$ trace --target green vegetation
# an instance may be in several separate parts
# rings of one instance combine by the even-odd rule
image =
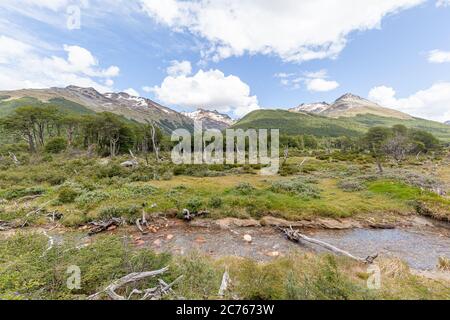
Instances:
[[[391,127],[398,124],[406,126],[408,128],[422,130],[429,132],[445,142],[450,142],[450,129],[448,125],[432,121],[415,118],[411,120],[400,119],[383,117],[374,115],[359,115],[347,118],[343,117],[337,119],[311,114],[295,113],[283,110],[258,110],[247,115],[234,126],[235,128],[250,129],[259,129],[263,128],[272,129],[280,129],[282,134],[291,135],[313,135],[317,137],[339,137],[343,136],[352,137],[360,137],[364,135],[369,128],[378,126]]]
[[[84,299],[122,276],[133,272],[153,270],[169,265],[171,270],[164,276],[166,283],[184,275],[183,280],[175,288],[176,295],[168,298],[216,299],[224,269],[228,269],[234,283],[226,298],[259,299],[428,299],[448,297],[448,285],[412,275],[403,263],[382,259],[383,289],[376,291],[368,290],[364,283],[369,276],[359,264],[344,259],[312,254],[281,257],[266,263],[227,257],[212,259],[195,252],[185,256],[157,254],[136,244],[125,225],[133,225],[145,212],[149,220],[183,218],[183,208],[194,214],[207,212],[202,218],[219,219],[230,217],[259,219],[268,216],[294,221],[351,218],[361,223],[404,222],[404,218],[420,214],[450,222],[450,199],[446,194],[450,181],[448,150],[431,133],[401,125],[389,127],[374,127],[369,130],[347,123],[348,119],[333,119],[289,113],[285,114],[287,122],[280,126],[288,129],[299,117],[312,118],[308,125],[293,135],[282,135],[280,143],[287,152],[278,176],[260,176],[261,165],[175,165],[170,160],[170,143],[167,136],[151,122],[140,124],[111,113],[66,114],[53,105],[18,107],[0,121],[0,129],[7,142],[0,142],[0,225],[13,226],[6,233],[0,232],[0,299]],[[92,236],[86,246],[80,246],[80,238],[90,223],[121,217],[124,225],[107,231],[106,235]],[[66,269],[72,265],[80,266],[83,275],[81,289],[72,291],[66,288]],[[50,225],[58,227],[64,238],[48,249],[48,238],[37,231]],[[153,279],[137,284],[143,288],[151,287]],[[134,165],[127,167],[121,164],[131,159]],[[442,259],[441,269],[449,264]]]
[[[310,254],[290,256],[262,264],[247,259],[225,258],[214,260],[195,252],[187,256],[179,257],[166,254],[158,254],[146,249],[137,249],[126,243],[118,236],[100,236],[90,245],[76,249],[76,234],[67,238],[64,244],[57,244],[47,251],[48,239],[43,234],[17,234],[0,242],[0,299],[85,299],[90,295],[100,291],[115,280],[129,273],[156,270],[169,265],[169,271],[161,277],[168,283],[183,275],[182,280],[174,288],[175,294],[167,296],[167,300],[182,297],[189,299],[216,299],[224,270],[228,268],[233,285],[226,293],[226,298],[255,299],[325,299],[330,300],[371,299],[446,299],[450,293],[446,284],[412,275],[404,264],[389,259],[380,261],[382,272],[383,286],[381,290],[368,290],[366,284],[367,275],[364,266],[346,259],[329,256],[317,256]],[[80,289],[71,290],[67,288],[68,268],[75,265],[80,267],[81,281]],[[154,278],[136,284],[138,288],[149,288],[156,284]],[[128,295],[131,289],[124,287],[118,293]]]

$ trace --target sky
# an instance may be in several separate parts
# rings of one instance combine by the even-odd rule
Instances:
[[[135,95],[144,96],[179,111],[192,111],[198,108],[214,109],[238,118],[254,110],[268,108],[286,109],[310,102],[332,102],[342,95],[349,92],[415,116],[443,122],[450,119],[450,0],[152,0],[0,0],[0,90],[73,86],[95,87],[100,92],[122,91]]]

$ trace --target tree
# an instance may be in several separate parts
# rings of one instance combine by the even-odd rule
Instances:
[[[74,115],[68,115],[64,117],[63,117],[58,121],[59,125],[65,129],[67,137],[67,143],[69,148],[73,146],[75,136],[81,125],[83,120],[81,117]]]
[[[384,157],[384,145],[388,138],[390,137],[391,133],[389,129],[384,127],[372,127],[367,133],[364,138],[370,151],[375,159],[379,170],[379,173],[383,173],[382,160],[383,155]]]
[[[0,123],[4,130],[13,134],[17,135],[26,141],[27,141],[29,147],[29,151],[33,153],[36,152],[36,137],[34,129],[34,121],[33,114],[29,112],[27,107],[16,109],[15,113],[2,119]]]

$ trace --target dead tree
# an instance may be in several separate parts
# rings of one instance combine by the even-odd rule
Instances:
[[[377,257],[378,257],[378,253],[374,255],[369,255],[368,257],[364,258],[357,257],[348,252],[320,240],[314,239],[306,236],[302,234],[290,227],[291,228],[280,228],[281,230],[286,236],[288,240],[298,243],[301,243],[301,241],[304,241],[320,246],[329,250],[336,254],[343,255],[348,257],[359,262],[368,264],[372,264]]]
[[[153,121],[147,121],[151,127],[151,136],[153,148],[157,162],[161,161],[160,160],[159,155],[159,147],[156,142],[156,128]]]
[[[103,221],[95,222],[91,222],[90,224],[92,227],[88,234],[90,236],[106,231],[112,227],[117,227],[123,224],[123,220],[120,218],[111,218],[111,219]]]
[[[135,289],[130,293],[128,297],[120,295],[116,292],[119,288],[129,284],[138,282],[147,278],[153,278],[161,275],[167,272],[170,268],[166,267],[159,270],[146,272],[136,273],[132,273],[117,280],[108,286],[102,291],[92,295],[88,297],[88,300],[92,300],[97,299],[104,293],[112,300],[130,300],[135,294],[139,294],[143,295],[140,300],[160,300],[164,296],[168,294],[173,292],[171,288],[183,278],[182,275],[170,284],[166,284],[163,280],[159,279],[159,286],[152,288],[143,290],[139,290]]]

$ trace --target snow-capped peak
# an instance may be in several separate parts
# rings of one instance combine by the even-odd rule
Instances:
[[[324,102],[321,102],[317,103],[301,104],[300,106],[290,109],[290,111],[295,112],[301,112],[316,113],[320,113],[328,109],[330,106],[328,103]]]
[[[183,115],[192,119],[196,121],[203,121],[207,128],[216,129],[223,129],[232,126],[235,122],[232,118],[225,114],[220,113],[216,110],[212,111],[203,109],[198,109],[193,112],[182,112]]]

